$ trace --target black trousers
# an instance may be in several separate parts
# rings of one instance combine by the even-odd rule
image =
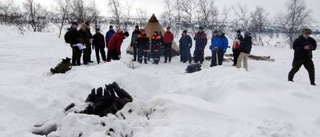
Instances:
[[[91,56],[92,50],[91,49],[91,45],[86,45],[86,49],[82,50],[84,51],[83,59],[83,63],[86,64],[91,61]]]
[[[194,62],[197,63],[200,61],[200,63],[203,63],[204,59],[204,48],[196,48],[194,52]]]
[[[171,62],[172,56],[172,43],[165,43],[164,46],[165,50],[164,51],[165,61],[163,62],[167,62],[169,58],[169,62]]]
[[[233,49],[233,59],[234,57],[233,62],[234,62],[233,65],[236,65],[237,63],[238,58],[240,54],[240,50],[238,49]]]
[[[96,55],[97,63],[100,63],[100,57],[99,53],[100,53],[103,61],[104,61],[108,60],[106,58],[105,49],[104,51],[104,46],[97,46],[96,45],[95,50]]]
[[[219,65],[222,65],[224,59],[224,55],[223,51],[219,50],[212,50],[212,51],[211,66],[210,64],[211,67]]]
[[[82,51],[76,46],[72,46],[71,44],[72,52],[72,65],[75,66],[79,66],[82,64],[80,63]]]
[[[302,59],[304,60],[294,60],[292,64],[292,68],[290,72],[289,71],[288,79],[289,81],[293,81],[294,75],[298,72],[302,65],[305,65],[303,66],[307,69],[309,76],[310,82],[311,84],[315,84],[315,70],[313,61],[310,59],[304,59],[306,60]]]
[[[119,60],[120,59],[118,54],[116,50],[108,50],[107,55],[107,61],[109,62],[112,60],[110,59],[115,60]]]
[[[132,45],[133,49],[133,60],[136,61],[137,59],[137,53],[138,55],[137,50],[137,44],[134,44]]]

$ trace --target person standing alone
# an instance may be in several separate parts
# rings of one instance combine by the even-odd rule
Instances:
[[[170,30],[170,27],[167,27],[167,29],[165,33],[164,34],[164,43],[165,51],[164,56],[165,54],[165,59],[164,63],[168,63],[167,62],[169,58],[169,62],[171,62],[172,54],[172,50],[171,52],[172,47],[173,39],[174,41],[174,36]]]
[[[315,82],[315,71],[314,64],[312,60],[313,56],[311,52],[317,48],[317,44],[315,40],[311,37],[309,36],[313,33],[312,32],[310,29],[306,28],[307,29],[303,29],[302,34],[294,41],[293,45],[294,53],[294,57],[292,65],[292,68],[288,75],[288,80],[293,82],[293,80],[295,73],[297,73],[302,65],[306,68],[308,72],[311,85],[316,85]]]
[[[105,43],[104,36],[100,33],[100,29],[98,27],[96,30],[96,34],[93,35],[93,43],[92,43],[95,50],[97,62],[99,64],[100,62],[100,60],[99,51],[101,55],[103,61],[106,61],[106,56],[104,48],[105,48]]]

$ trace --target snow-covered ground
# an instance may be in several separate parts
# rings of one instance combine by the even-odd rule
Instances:
[[[296,74],[295,83],[287,82],[287,74],[291,67],[293,51],[288,49],[268,47],[253,47],[252,54],[271,56],[276,62],[249,61],[249,73],[242,69],[237,69],[231,66],[232,62],[225,62],[223,66],[210,68],[208,60],[203,64],[202,71],[191,74],[183,74],[187,64],[179,63],[179,57],[174,57],[172,63],[155,65],[149,64],[135,64],[136,69],[132,70],[128,66],[131,56],[124,53],[129,42],[127,38],[123,47],[122,61],[86,66],[75,67],[66,74],[50,75],[48,70],[57,64],[63,58],[71,55],[70,47],[66,45],[62,39],[58,39],[56,34],[48,33],[27,33],[23,37],[11,27],[1,26],[0,41],[0,137],[37,137],[30,133],[34,125],[48,121],[59,124],[58,131],[48,136],[55,137],[78,137],[81,133],[82,137],[105,137],[110,127],[115,130],[112,136],[157,137],[320,137],[320,86],[310,86],[307,71],[303,68]],[[66,106],[73,102],[77,104],[82,104],[92,88],[103,86],[114,81],[118,82],[120,86],[134,96],[134,102],[128,104],[121,112],[127,119],[111,115],[103,118],[78,114],[63,115],[62,111]],[[316,83],[320,84],[320,51],[314,51],[314,61],[316,69]],[[134,112],[128,113],[129,108]],[[91,58],[95,59],[94,52]],[[103,122],[107,126],[101,126]],[[205,52],[209,55],[210,51]]]

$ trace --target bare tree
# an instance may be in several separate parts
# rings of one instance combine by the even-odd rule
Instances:
[[[121,10],[121,5],[119,1],[117,0],[108,0],[109,2],[108,4],[111,9],[112,14],[113,14],[114,19],[115,17],[115,22],[117,30],[120,30],[121,24],[120,20],[122,15]]]
[[[71,11],[73,12],[70,12],[70,16],[71,20],[72,20],[76,21],[80,23],[85,22],[85,9],[84,0],[72,0],[71,3],[72,1],[71,6]]]
[[[234,27],[236,27],[236,29],[241,29],[247,31],[249,26],[249,19],[248,10],[246,5],[237,4],[237,6],[232,6],[232,7],[234,11],[235,17],[235,21],[233,23]]]
[[[135,0],[125,0],[124,8],[126,12],[125,15],[125,20],[127,21],[124,22],[125,28],[123,29],[127,31],[128,29],[128,24],[130,23],[128,23],[131,19],[131,12],[133,4],[134,4]]]
[[[98,27],[98,23],[101,21],[100,12],[97,8],[95,1],[93,0],[89,6],[85,7],[85,12],[87,16],[85,17],[86,21],[93,22],[94,22],[96,28]]]
[[[56,6],[55,10],[57,13],[55,18],[53,22],[54,24],[58,26],[59,30],[59,32],[58,37],[60,38],[61,37],[61,33],[63,28],[68,20],[68,17],[70,13],[71,5],[70,1],[68,0],[56,0],[57,8]]]
[[[174,28],[176,37],[179,35],[181,27],[182,17],[182,11],[181,4],[181,0],[176,0],[174,5],[175,9],[174,12],[175,10],[176,15],[174,21],[175,19],[175,24],[176,24]]]
[[[0,23],[8,25],[12,25],[16,27],[22,35],[23,33],[24,35],[24,27],[26,23],[26,19],[23,17],[23,13],[22,12],[17,4],[15,4],[13,0],[8,0],[4,2],[0,2]]]
[[[249,30],[252,34],[254,39],[258,44],[263,46],[264,45],[261,38],[261,32],[262,34],[265,30],[265,27],[269,24],[268,17],[269,13],[263,8],[258,6],[254,12],[250,13],[250,23]]]
[[[139,22],[139,26],[143,26],[145,23],[146,18],[147,20],[147,10],[146,9],[138,8],[136,10],[138,16]]]
[[[174,6],[172,2],[170,1],[172,0],[164,0],[164,5],[165,5],[164,9],[165,9],[163,13],[161,15],[162,20],[164,20],[165,24],[168,25],[172,25],[174,21],[174,16],[175,16],[173,12],[175,11],[173,11],[174,7],[172,6]]]
[[[38,31],[40,32],[47,26],[49,22],[47,18],[45,17],[48,15],[48,11],[38,3],[34,2],[34,0],[25,0],[27,1],[23,3],[23,5],[26,11],[28,24],[31,26],[34,32]]]
[[[223,30],[225,30],[226,27],[228,22],[227,22],[229,18],[229,9],[225,6],[222,11],[220,17],[222,17],[217,19],[219,20],[214,23],[219,23],[215,25],[216,27],[217,25],[218,29]]]
[[[180,7],[183,14],[182,13],[182,18],[183,18],[185,22],[184,27],[185,27],[189,28],[191,25],[192,29],[194,29],[193,22],[194,14],[197,7],[197,4],[195,0],[181,0],[180,3],[181,4]]]
[[[286,7],[288,12],[286,14],[278,16],[278,20],[280,24],[283,28],[285,33],[288,37],[289,38],[290,48],[293,48],[294,37],[295,38],[299,35],[299,31],[301,28],[306,26],[310,24],[309,23],[311,19],[310,14],[311,14],[311,10],[308,10],[307,8],[304,0],[288,0]]]
[[[217,22],[217,19],[218,11],[214,4],[214,0],[199,0],[198,5],[198,9],[197,14],[198,12],[198,24],[204,27],[208,27],[215,22]],[[211,29],[213,29],[212,27]]]

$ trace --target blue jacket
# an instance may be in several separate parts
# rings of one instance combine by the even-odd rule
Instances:
[[[190,36],[188,35],[184,37],[181,37],[179,41],[179,46],[182,47],[190,47],[191,49],[192,45],[192,40]]]
[[[212,37],[210,49],[213,50],[217,47],[218,49],[223,51],[225,53],[227,51],[228,45],[228,39],[224,36],[218,36],[213,38]]]
[[[106,34],[105,38],[106,36],[106,43],[107,43],[111,40],[112,36],[115,34],[115,31],[113,30],[109,30]]]

